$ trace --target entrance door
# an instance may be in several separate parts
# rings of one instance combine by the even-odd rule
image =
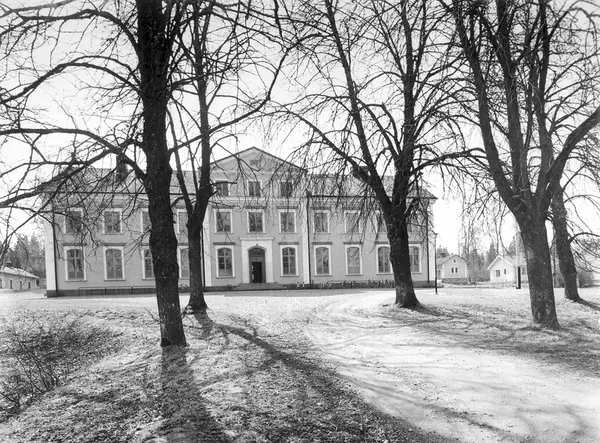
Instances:
[[[250,283],[262,283],[266,282],[265,250],[258,248],[253,248],[248,251],[249,255],[250,271]]]

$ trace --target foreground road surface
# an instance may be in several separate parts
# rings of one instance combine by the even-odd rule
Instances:
[[[348,378],[367,400],[389,414],[396,415],[425,429],[466,442],[570,442],[591,443],[600,441],[600,381],[596,378],[572,374],[545,363],[496,351],[473,348],[447,337],[432,334],[403,323],[393,316],[392,308],[382,306],[393,302],[393,293],[379,292],[353,295],[343,300],[334,300],[318,309],[310,321],[308,333],[336,366],[339,373]]]

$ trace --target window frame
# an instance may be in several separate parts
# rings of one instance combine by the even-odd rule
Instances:
[[[362,251],[362,249],[361,245],[357,244],[348,244],[350,245],[345,245],[345,255],[346,271],[346,275],[349,276],[354,276],[363,275]],[[359,272],[357,273],[351,273],[349,272],[348,253],[349,249],[351,249],[354,248],[358,249],[359,267]]]
[[[63,219],[62,233],[68,235],[77,235],[82,233],[83,231],[83,208],[78,207],[66,210]],[[79,212],[80,216],[80,232],[68,232],[67,229],[67,221],[69,218],[66,214],[70,212]]]
[[[313,233],[318,234],[325,234],[330,233],[330,211],[326,210],[313,210]],[[326,223],[326,227],[327,229],[323,231],[317,231],[316,228],[317,227],[316,218],[317,214],[321,214],[325,216],[324,217]]]
[[[315,276],[332,276],[331,250],[331,245],[313,245],[314,262],[314,266]],[[318,265],[317,250],[321,248],[325,249],[327,250],[328,266],[328,273],[318,273]]]
[[[417,244],[409,244],[409,256],[411,261],[410,266],[410,270],[411,274],[420,274],[423,272],[422,267],[422,249],[421,245]],[[414,271],[413,272],[412,265],[412,259],[411,248],[416,248],[418,251],[418,270]]]
[[[378,245],[376,250],[377,256],[376,260],[377,262],[376,274],[381,275],[388,275],[393,274],[391,262],[391,249],[390,245]],[[380,258],[379,254],[381,249],[385,249],[384,248],[388,249],[388,266],[389,270],[387,271],[380,271]]]
[[[387,233],[387,225],[383,216],[382,212],[377,212],[375,215],[375,232],[378,234]],[[384,229],[379,229],[382,227]]]
[[[182,279],[189,279],[190,277],[190,273],[189,252],[189,245],[187,246],[178,246],[178,258],[179,278]],[[184,256],[183,251],[186,251],[186,257],[188,261],[188,264],[187,269],[188,275],[186,276],[182,275],[184,270],[182,265],[183,263],[183,258]]]
[[[122,281],[126,280],[125,263],[123,247],[124,246],[118,245],[103,246],[103,248],[104,277],[105,281]],[[121,259],[121,266],[122,274],[120,278],[108,278],[108,269],[107,252],[110,250],[116,250],[120,251]]]
[[[185,213],[186,221],[187,223],[187,219],[188,215],[187,210],[183,209],[177,209],[176,213],[177,223],[177,233],[180,235],[187,235],[187,228],[184,223],[182,227],[181,219],[180,215]]]
[[[106,235],[118,235],[123,234],[123,219],[122,214],[123,210],[120,208],[113,208],[109,209],[105,209],[102,213],[103,221],[102,219],[103,225],[103,234]],[[119,214],[119,232],[107,232],[106,213],[108,212],[114,212]]]
[[[215,188],[215,195],[218,197],[230,197],[230,189],[229,182],[225,181],[218,181],[213,184]],[[225,192],[222,192],[224,188]]]
[[[82,246],[64,246],[65,268],[65,281],[87,281],[87,276],[85,258],[85,248]],[[83,277],[81,278],[69,279],[69,271],[68,264],[69,260],[67,256],[69,250],[77,250],[81,251],[81,256],[83,272]]]
[[[224,245],[215,245],[216,271],[216,278],[235,278],[235,260],[234,256],[235,252],[233,247]],[[231,275],[220,275],[221,270],[219,267],[219,251],[225,249],[229,250],[231,254]]]
[[[280,180],[279,183],[279,198],[284,198],[288,199],[293,197],[294,193],[293,181],[291,180]],[[283,188],[284,190],[284,183],[286,186],[289,185],[288,192],[289,190],[289,195],[284,195]]]
[[[262,184],[260,180],[247,180],[247,196],[253,198],[261,198],[262,196]],[[252,193],[251,191],[252,187],[251,184],[256,184],[257,186],[258,191],[258,195]]]
[[[230,209],[223,209],[225,210],[215,208],[214,211],[214,232],[217,234],[228,234],[233,233],[233,222],[232,224],[233,216],[233,211]],[[221,213],[228,213],[229,215],[229,231],[223,230],[218,230],[219,225],[218,222],[218,214]]]
[[[361,220],[360,215],[360,211],[356,210],[348,210],[344,211],[344,223],[345,231],[343,231],[347,234],[360,234],[362,231]],[[357,230],[355,231],[349,231],[348,226],[348,215],[350,214],[356,214],[357,218],[357,224],[356,222]]]
[[[290,209],[281,209],[277,212],[279,212],[279,233],[284,234],[290,234],[297,233],[297,221],[296,212],[294,209],[288,210]],[[287,230],[283,230],[283,224],[282,222],[283,218],[283,214],[292,214],[293,220],[293,230],[289,231]]]
[[[280,275],[283,277],[298,277],[298,249],[297,245],[280,245]],[[284,273],[284,250],[289,248],[294,251],[294,273]]]
[[[149,233],[151,228],[151,223],[149,213],[149,209],[147,208],[141,208],[140,215],[140,230],[142,234]],[[148,214],[148,226],[145,226],[144,221],[144,213]]]
[[[147,247],[142,249],[141,253],[142,263],[142,279],[145,280],[154,280],[155,278],[153,261],[151,251],[149,247]],[[146,256],[146,252],[148,252],[150,256],[150,262],[152,266],[152,276],[148,276],[147,274],[146,261],[147,260]]]
[[[264,210],[261,209],[259,210],[248,209],[246,212],[247,212],[247,233],[252,234],[256,234],[265,233],[265,223]],[[256,214],[260,213],[261,215],[261,230],[259,231],[251,231],[250,228],[250,215],[251,213]]]
[[[499,278],[501,276],[501,272],[500,269],[496,269],[495,272],[495,277]]]

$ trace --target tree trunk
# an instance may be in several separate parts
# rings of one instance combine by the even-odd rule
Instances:
[[[188,221],[189,226],[188,230],[189,250],[190,282],[190,297],[186,309],[187,312],[194,313],[206,311],[207,307],[204,296],[202,272],[203,265],[202,242],[202,222],[196,217]]]
[[[167,21],[161,0],[137,0],[139,51],[139,65],[143,116],[142,147],[146,157],[147,168],[144,183],[149,202],[149,214],[151,222],[150,245],[153,262],[161,336],[161,346],[178,345],[187,345],[181,317],[178,286],[179,271],[177,261],[177,240],[174,228],[170,194],[172,170],[169,163],[170,158],[166,136],[166,121],[169,90],[168,83],[169,71],[168,67],[171,51],[167,36]]]
[[[528,251],[527,266],[533,322],[547,328],[555,329],[559,328],[555,305],[554,292],[550,259],[550,250],[548,244],[547,233],[545,225],[545,217],[541,217],[536,220],[530,220],[524,223],[520,223],[521,234],[524,244]]]
[[[577,271],[573,254],[571,248],[567,223],[567,213],[564,204],[564,198],[563,189],[559,188],[552,201],[552,221],[555,235],[556,245],[556,252],[559,263],[559,268],[564,282],[565,298],[577,302],[581,300],[578,293],[577,280]]]
[[[388,224],[388,239],[390,243],[390,260],[394,276],[396,295],[395,304],[400,307],[407,308],[414,308],[420,305],[415,293],[411,273],[410,256],[407,227],[405,222],[396,223],[391,230]]]

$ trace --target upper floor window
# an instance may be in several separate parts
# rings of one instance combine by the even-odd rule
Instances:
[[[360,211],[347,211],[345,214],[345,233],[360,233]]]
[[[112,209],[104,211],[104,234],[118,234],[122,233],[122,229],[121,210]]]
[[[227,182],[217,182],[219,183],[215,183],[215,185],[216,195],[222,197],[229,197],[229,183]]]
[[[417,246],[410,246],[409,249],[410,264],[410,268],[412,273],[416,273],[421,272],[420,265],[420,248]]]
[[[251,197],[261,197],[261,191],[260,182],[258,181],[248,181],[248,196]]]
[[[295,212],[291,211],[281,211],[280,214],[280,229],[282,233],[294,233],[296,229],[295,224]]]
[[[66,249],[66,280],[85,280],[85,270],[83,249],[78,247],[72,247]]]
[[[145,233],[150,231],[151,225],[149,213],[148,209],[142,209],[141,214],[141,228],[142,233]]]
[[[144,249],[143,252],[143,278],[148,279],[152,279],[154,278],[154,274],[152,257],[150,249]]]
[[[232,232],[231,225],[231,211],[221,211],[217,210],[215,215],[216,221],[216,232],[228,233]]]
[[[459,268],[457,267],[451,267],[451,274],[458,274],[459,272]]]
[[[248,211],[248,232],[253,233],[260,233],[264,232],[263,229],[263,211]]]
[[[119,280],[124,279],[123,256],[123,252],[122,248],[109,247],[105,249],[105,264],[106,280]]]
[[[80,209],[70,209],[65,212],[64,219],[64,233],[76,235],[81,233],[83,229],[83,211]]]
[[[181,234],[187,234],[187,230],[188,214],[186,210],[178,210],[177,213],[177,218],[178,232]]]
[[[383,233],[387,232],[387,225],[383,216],[383,214],[379,213],[376,216],[376,224],[377,222],[376,228],[378,233]]]
[[[293,193],[293,185],[291,181],[281,181],[280,184],[280,197],[285,198],[291,198]]]
[[[314,214],[314,233],[329,233],[329,219],[327,211],[315,211]]]

